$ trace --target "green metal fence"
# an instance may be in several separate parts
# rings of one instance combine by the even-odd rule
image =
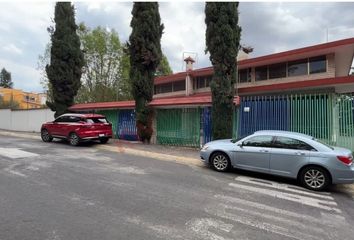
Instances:
[[[100,110],[96,112],[98,113],[96,114],[101,114],[105,116],[106,116],[107,120],[112,123],[112,127],[113,135],[114,138],[117,138],[117,128],[119,119],[118,118],[118,114],[119,110]]]
[[[180,109],[158,109],[156,118],[157,132],[157,143],[161,144],[181,146],[200,147],[200,118],[201,110],[198,108],[182,108]]]
[[[354,150],[354,99],[353,94],[318,93],[312,94],[303,94],[270,96],[252,96],[242,97],[240,107],[236,110],[234,118],[235,123],[234,128],[235,135],[244,136],[252,133],[258,130],[285,130],[303,133],[313,136],[326,143],[337,146],[344,147]]]
[[[235,108],[233,126],[233,138],[242,137],[258,130],[285,130],[303,133],[311,135],[329,144],[337,146],[349,148],[354,150],[354,94],[316,93],[314,94],[299,94],[272,96],[250,96],[242,97],[240,106]],[[206,117],[205,111],[201,108],[180,108],[176,109],[156,109],[156,129],[157,143],[161,144],[181,146],[199,147],[201,143],[201,130],[205,136],[206,126],[210,126],[210,117]],[[117,136],[119,119],[119,110],[100,110],[98,113],[105,115],[112,125],[115,136]],[[203,139],[203,145],[207,140]]]
[[[334,124],[336,135],[336,145],[349,148],[354,150],[354,96],[351,94],[341,94],[336,97],[335,102],[335,106],[334,111],[336,115],[336,118],[334,118]]]
[[[297,95],[292,95],[288,96],[288,101],[290,113],[290,129],[291,131],[304,133],[315,137],[324,141],[329,144],[333,143],[332,142],[333,127],[333,94],[302,94]]]
[[[236,106],[233,112],[233,121],[232,138],[234,139],[238,139],[239,137],[239,133],[238,135],[239,129],[239,115],[240,107],[238,106]]]

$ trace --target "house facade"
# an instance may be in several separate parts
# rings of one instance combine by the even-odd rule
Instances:
[[[238,61],[238,81],[236,85],[236,95],[241,96],[285,92],[289,93],[298,92],[307,92],[315,90],[327,91],[341,93],[350,92],[354,92],[353,78],[349,75],[353,59],[354,47],[354,38],[332,42],[288,51],[255,58],[245,59]],[[210,93],[210,83],[213,73],[213,68],[211,67],[193,70],[193,63],[188,59],[184,59],[187,63],[187,71],[161,77],[155,78],[155,99],[167,97],[180,96],[187,96]]]
[[[3,101],[8,103],[15,108],[20,109],[33,109],[40,108],[44,105],[45,105],[46,98],[46,94],[40,93],[25,92],[19,89],[13,89],[0,87],[0,95]]]
[[[254,58],[244,58],[238,59],[238,81],[235,87],[235,95],[234,100],[235,108],[233,133],[234,137],[241,137],[259,130],[267,129],[296,131],[312,135],[330,144],[354,148],[353,100],[354,84],[354,76],[350,75],[354,54],[354,38],[346,39]],[[190,57],[185,59],[186,65],[186,71],[155,78],[153,101],[149,104],[155,109],[154,134],[153,141],[162,144],[193,146],[199,146],[211,140],[211,130],[212,126],[210,114],[211,98],[210,84],[213,73],[213,67],[193,69],[194,60]],[[72,111],[103,111],[117,121],[116,128],[118,138],[125,138],[124,131],[124,119],[134,119],[134,101],[120,102],[77,104],[72,107]],[[134,136],[134,126],[130,125],[130,135]]]

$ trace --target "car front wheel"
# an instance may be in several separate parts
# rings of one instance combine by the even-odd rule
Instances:
[[[228,157],[225,153],[219,152],[215,153],[214,153],[211,158],[211,166],[217,171],[221,172],[225,172],[228,170],[229,170],[231,163],[230,165],[230,161]]]
[[[329,186],[330,182],[331,182],[330,177],[327,171],[320,167],[312,166],[303,169],[300,174],[300,180],[303,186],[311,190],[318,191],[324,190],[325,189]]]
[[[69,141],[70,145],[75,146],[77,146],[79,144],[80,140],[79,136],[75,133],[71,133],[69,137]]]
[[[42,129],[41,132],[41,137],[43,142],[50,142],[54,139],[53,138],[49,133],[47,129]]]

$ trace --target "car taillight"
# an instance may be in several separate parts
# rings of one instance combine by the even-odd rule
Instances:
[[[346,165],[349,166],[352,164],[353,160],[353,159],[352,157],[342,156],[337,156],[337,159]]]

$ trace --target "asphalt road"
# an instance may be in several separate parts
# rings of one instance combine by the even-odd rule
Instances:
[[[296,185],[294,181],[237,171],[225,174],[215,172],[205,167],[191,166],[165,161],[100,150],[89,144],[78,147],[72,147],[64,143],[44,143],[38,140],[0,136],[0,240],[90,240],[106,240],[121,239],[125,240],[172,239],[192,240],[267,239],[299,239],[303,240],[322,239],[353,239],[354,211],[354,202],[351,187],[332,187],[329,192],[317,193],[306,190]]]

